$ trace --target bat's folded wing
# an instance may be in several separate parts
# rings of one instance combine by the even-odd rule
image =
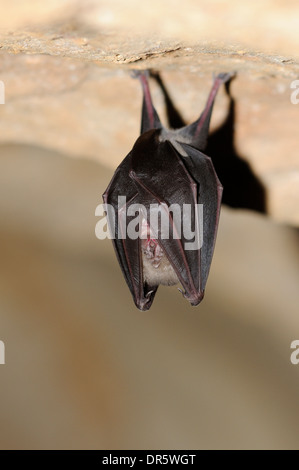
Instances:
[[[107,218],[110,231],[114,238],[112,240],[116,255],[126,281],[136,305],[141,310],[148,310],[153,302],[157,287],[150,287],[144,282],[143,277],[141,246],[141,239],[132,239],[127,236],[127,226],[128,220],[126,216],[128,207],[133,203],[137,203],[138,197],[138,193],[134,184],[129,176],[129,172],[131,168],[131,152],[124,160],[117,169],[108,187],[103,196],[103,200],[106,205]]]
[[[220,211],[221,201],[223,188],[218,178],[212,162],[211,158],[207,156],[198,150],[187,144],[180,143],[188,157],[182,157],[186,167],[198,185],[198,204],[202,204],[203,210],[203,225],[202,229],[203,233],[203,238],[201,252],[201,284],[203,289],[205,288],[210,268],[216,240]]]

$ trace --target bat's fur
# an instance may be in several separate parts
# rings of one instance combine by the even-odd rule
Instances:
[[[162,256],[158,264],[155,264],[154,260],[148,258],[144,252],[142,252],[143,272],[143,277],[145,282],[152,286],[156,286],[160,284],[168,286],[174,285],[179,283],[178,278],[173,268],[168,260],[164,254]]]

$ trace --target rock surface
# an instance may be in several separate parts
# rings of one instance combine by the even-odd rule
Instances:
[[[70,156],[95,159],[113,170],[130,149],[139,132],[141,94],[138,83],[130,78],[131,68],[152,68],[159,71],[177,108],[188,122],[196,118],[203,106],[210,86],[212,73],[222,71],[234,71],[238,74],[231,87],[231,94],[235,100],[234,141],[234,154],[245,161],[263,193],[263,204],[258,208],[275,219],[295,226],[299,226],[299,184],[298,123],[299,104],[291,103],[292,84],[299,74],[297,39],[299,8],[296,1],[281,2],[266,1],[258,5],[251,2],[214,2],[189,0],[182,5],[178,1],[160,3],[156,0],[144,5],[134,0],[124,3],[119,0],[110,2],[80,1],[52,2],[46,6],[32,0],[27,2],[17,1],[3,5],[4,16],[0,37],[2,67],[0,77],[5,86],[5,106],[1,107],[1,141],[36,145],[66,153]],[[253,193],[246,202],[232,180],[223,175],[225,191],[234,193],[228,202],[232,206],[255,208]],[[212,124],[212,130],[221,124],[227,115],[228,99],[222,91],[215,106]],[[153,83],[153,94],[161,113],[163,108],[163,100],[158,88]],[[224,160],[227,152],[224,140],[219,142],[217,153],[222,150]],[[233,163],[228,171],[244,183]],[[249,185],[247,194],[257,192]]]

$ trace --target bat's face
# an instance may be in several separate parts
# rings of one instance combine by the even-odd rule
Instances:
[[[192,305],[197,305],[203,297],[213,253],[218,223],[222,191],[222,187],[215,172],[211,159],[200,152],[207,138],[210,117],[215,96],[220,84],[229,79],[230,75],[220,75],[216,78],[205,109],[200,118],[193,124],[174,131],[163,128],[151,101],[146,75],[140,74],[144,95],[142,126],[142,132],[129,154],[118,167],[103,197],[106,205],[108,222],[114,229],[114,237],[113,241],[119,263],[136,305],[140,310],[149,310],[159,285],[169,285],[181,284],[184,295]],[[114,217],[109,216],[114,211]]]

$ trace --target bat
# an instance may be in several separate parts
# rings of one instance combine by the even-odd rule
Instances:
[[[137,308],[143,311],[148,310],[151,306],[159,285],[171,285],[180,284],[182,293],[192,306],[198,305],[203,298],[213,254],[217,232],[223,188],[217,176],[211,159],[202,152],[206,147],[213,105],[219,87],[231,79],[232,74],[219,74],[215,78],[204,109],[199,118],[191,124],[177,129],[169,129],[163,126],[152,102],[148,80],[149,72],[136,72],[135,74],[141,82],[143,94],[141,132],[131,151],[117,168],[103,196],[104,206],[108,224],[118,261]]]

